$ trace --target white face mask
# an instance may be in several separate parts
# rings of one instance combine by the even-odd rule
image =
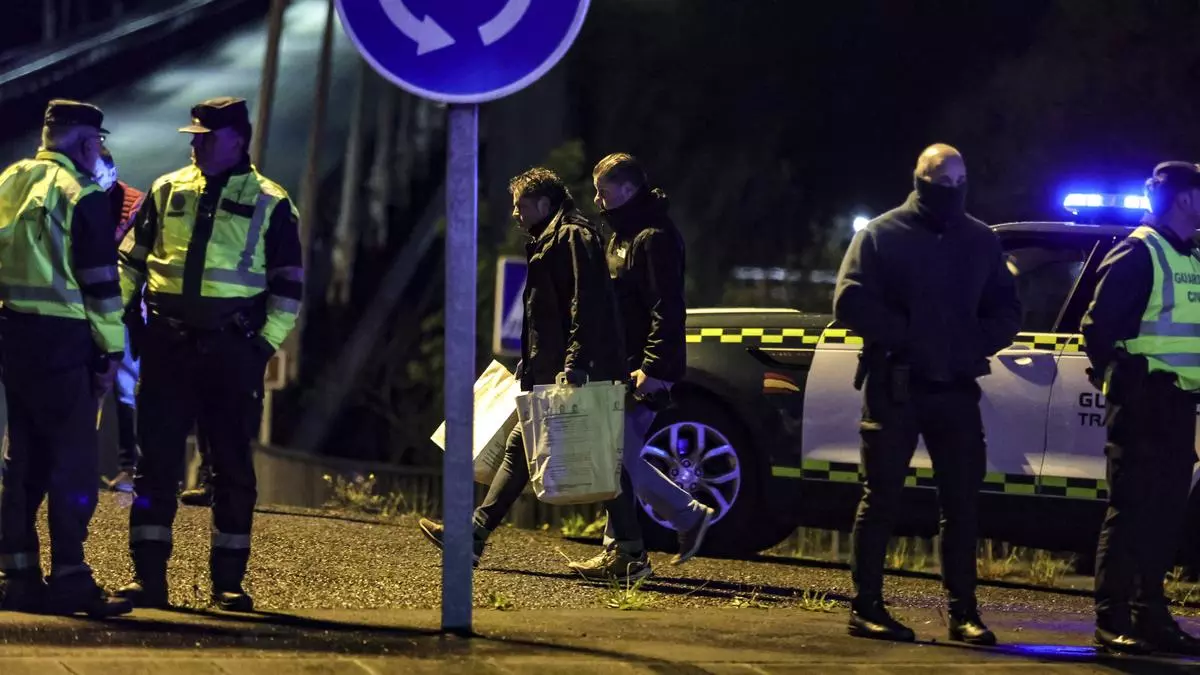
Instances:
[[[92,177],[100,184],[100,188],[106,192],[117,184],[117,165],[109,166],[102,158],[96,157],[96,164],[92,169]]]

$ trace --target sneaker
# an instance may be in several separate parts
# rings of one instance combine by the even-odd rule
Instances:
[[[706,534],[716,514],[714,509],[701,505],[703,510],[700,520],[693,527],[679,533],[679,552],[669,560],[671,565],[680,565],[689,560],[699,552]]]
[[[127,470],[121,470],[115,477],[107,482],[108,489],[115,492],[132,493],[134,488],[132,472]]]
[[[444,550],[443,544],[444,528],[442,524],[422,517],[419,521],[419,527],[426,538],[440,550]],[[478,537],[474,537],[473,566],[478,567],[481,558],[484,552],[486,541]]]
[[[568,567],[588,581],[611,582],[609,581],[632,582],[651,576],[652,570],[650,562],[645,550],[635,556],[621,550],[613,544],[600,553],[587,561],[569,563]]]

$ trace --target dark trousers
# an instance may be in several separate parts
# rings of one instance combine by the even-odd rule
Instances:
[[[860,604],[881,599],[886,548],[898,515],[907,471],[919,438],[923,438],[933,464],[941,515],[941,566],[951,611],[959,614],[976,612],[975,599],[978,494],[986,472],[986,449],[979,407],[980,389],[974,381],[952,384],[911,383],[907,401],[895,401],[885,378],[870,374],[865,383],[863,416],[860,429],[862,464],[865,474],[864,488],[853,531],[852,576]]]
[[[87,321],[22,315],[6,310],[0,313],[4,375],[10,439],[0,486],[0,570],[10,577],[41,577],[36,519],[41,502],[48,497],[52,579],[92,573],[84,558],[84,543],[96,504],[99,480],[98,437],[95,424],[99,399],[93,395],[89,357],[95,352]]]
[[[252,518],[257,495],[251,443],[257,432],[262,414],[263,377],[267,361],[245,337],[231,332],[182,332],[151,318],[143,345],[141,380],[138,392],[139,441],[143,454],[135,480],[136,499],[130,517],[130,546],[138,579],[162,580],[171,550],[171,529],[177,508],[177,488],[184,469],[187,436],[197,423],[208,430],[214,485],[211,571],[214,591],[239,589],[249,557]]]
[[[484,539],[500,525],[529,482],[530,478],[523,443],[523,436],[520,424],[517,424],[509,435],[506,445],[504,459],[492,481],[485,499],[475,511],[474,518],[476,537]]]
[[[1139,395],[1129,397],[1129,404],[1111,409],[1105,449],[1109,490],[1109,504],[1098,542],[1096,584],[1096,611],[1100,627],[1127,632],[1132,611],[1133,619],[1138,622],[1159,620],[1168,613],[1163,586],[1165,574],[1171,569],[1182,529],[1196,455],[1194,446],[1196,405],[1193,396],[1178,389],[1169,378],[1156,374],[1149,375]]]

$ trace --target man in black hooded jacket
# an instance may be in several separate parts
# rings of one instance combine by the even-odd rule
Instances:
[[[576,207],[568,190],[556,173],[536,167],[514,178],[509,185],[513,201],[513,215],[529,238],[526,247],[528,266],[524,300],[522,359],[517,372],[522,391],[530,391],[534,386],[555,384],[558,373],[564,373],[569,384],[579,387],[589,381],[624,381],[627,375],[610,279],[607,273],[601,237]],[[515,427],[507,442],[505,456],[485,499],[475,512],[474,560],[478,565],[490,533],[499,526],[530,480],[520,424]],[[443,524],[423,518],[418,524],[428,539],[440,548],[443,540]],[[649,561],[644,552],[630,567],[631,571],[649,570]]]
[[[668,197],[659,189],[651,189],[644,168],[636,158],[621,152],[603,158],[593,170],[597,206],[614,233],[607,246],[608,269],[616,291],[617,305],[624,330],[629,375],[636,389],[626,406],[624,450],[625,486],[621,495],[607,504],[609,518],[604,535],[605,550],[590,560],[569,565],[586,578],[611,578],[629,553],[642,550],[642,534],[637,526],[635,494],[652,507],[659,518],[670,523],[679,534],[679,550],[671,564],[679,565],[697,554],[716,512],[698,501],[680,483],[694,492],[709,489],[699,465],[691,465],[692,457],[681,457],[673,453],[660,459],[663,470],[671,471],[675,482],[641,456],[644,443],[657,411],[669,403],[671,385],[683,378],[686,368],[684,277],[684,242],[668,213]]]
[[[865,343],[856,387],[865,384],[861,427],[864,489],[853,532],[852,576],[858,593],[852,604],[849,632],[855,636],[912,642],[915,633],[890,617],[882,602],[883,558],[900,503],[904,480],[919,437],[923,437],[935,470],[941,514],[943,580],[949,596],[950,639],[977,644],[995,644],[995,637],[979,618],[975,596],[976,575],[977,499],[986,472],[986,449],[979,406],[981,391],[976,379],[989,372],[988,357],[1010,344],[1019,329],[1021,311],[1013,279],[1005,264],[998,238],[988,227],[965,212],[966,168],[961,155],[953,147],[937,144],[921,153],[914,178],[915,190],[903,205],[877,218],[854,237],[842,263],[835,290],[834,313],[838,321],[861,336]]]

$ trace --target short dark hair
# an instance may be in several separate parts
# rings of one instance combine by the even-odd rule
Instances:
[[[593,171],[593,180],[602,178],[607,181],[628,183],[639,189],[646,187],[648,180],[644,167],[638,159],[628,153],[613,153],[603,158],[595,167]]]
[[[541,167],[534,167],[515,177],[509,183],[509,191],[519,199],[524,198],[538,199],[543,197],[549,200],[552,209],[556,209],[571,197],[570,192],[560,177],[551,170]]]

